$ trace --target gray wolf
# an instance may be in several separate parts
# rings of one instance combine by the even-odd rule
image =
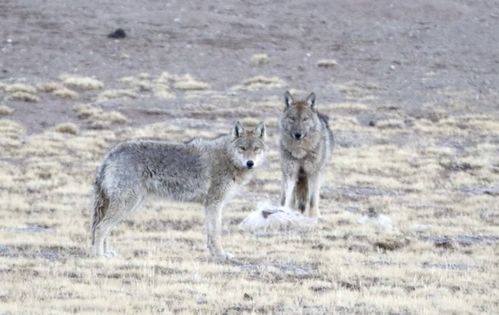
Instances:
[[[197,139],[181,144],[177,144],[161,141],[136,140],[122,143],[113,148],[105,157],[97,172],[95,183],[95,196],[91,232],[95,254],[99,256],[113,256],[107,240],[112,228],[139,208],[144,199],[149,195],[155,195],[179,201],[194,201],[204,204],[208,250],[213,257],[224,259],[230,257],[223,249],[221,243],[222,208],[229,199],[230,195],[251,178],[255,169],[264,163],[266,151],[265,139],[266,131],[264,123],[260,122],[254,129],[247,130],[237,121],[230,134],[209,140]]]
[[[308,208],[308,214],[312,217],[320,217],[319,205],[321,178],[327,163],[331,159],[334,143],[334,137],[329,125],[329,120],[327,116],[318,112],[315,103],[315,94],[311,93],[305,100],[294,100],[288,90],[285,94],[285,108],[281,115],[279,124],[280,134],[280,149],[282,176],[281,205],[292,208],[298,208],[303,214]]]

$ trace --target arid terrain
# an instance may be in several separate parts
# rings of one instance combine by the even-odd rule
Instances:
[[[499,4],[494,1],[314,1],[151,1],[78,1],[4,0],[0,2],[0,314],[204,314],[497,314],[499,310],[499,23]],[[112,242],[119,256],[111,258],[93,258],[90,247],[90,218],[95,171],[107,149],[124,139],[147,138],[182,141],[197,137],[211,138],[228,131],[235,119],[252,124],[264,119],[268,126],[269,159],[266,168],[224,208],[223,244],[236,258],[223,264],[210,259],[206,251],[202,205],[150,199],[140,212],[114,229]],[[252,233],[239,230],[238,225],[262,201],[278,202],[280,183],[277,124],[286,89],[300,96],[314,90],[318,109],[329,115],[336,142],[332,163],[325,173],[319,223],[308,229],[291,228]],[[106,36],[120,27],[128,34],[124,39],[113,39]]]

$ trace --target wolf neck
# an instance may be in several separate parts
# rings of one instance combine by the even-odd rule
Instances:
[[[228,135],[223,136],[209,140],[198,140],[203,142],[204,151],[207,153],[207,158],[213,160],[215,164],[221,165],[216,171],[224,174],[217,174],[225,176],[235,182],[239,183],[243,183],[250,179],[253,172],[255,172],[251,170],[238,168],[231,159],[231,150],[228,146],[228,142],[229,144],[232,136]]]
[[[232,178],[232,180],[236,183],[244,183],[251,178],[252,174],[253,174],[254,170],[250,170],[245,168],[240,168],[236,166],[234,162],[231,158],[232,154],[232,149],[226,144],[222,150],[223,150],[224,164],[226,167],[227,171]]]
[[[317,151],[321,138],[321,131],[316,132],[308,135],[305,139],[298,141],[294,139],[288,135],[283,135],[281,139],[281,147],[286,151],[292,156],[297,159],[301,159],[305,158],[308,154],[313,154]]]

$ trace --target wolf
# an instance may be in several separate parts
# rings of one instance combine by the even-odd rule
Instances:
[[[108,238],[113,227],[138,209],[147,196],[154,195],[179,201],[192,201],[202,203],[204,207],[208,249],[212,256],[219,259],[225,259],[231,256],[223,250],[221,243],[222,208],[236,190],[250,180],[255,170],[264,163],[267,149],[265,144],[266,130],[264,123],[260,122],[255,128],[245,129],[240,122],[236,122],[230,133],[211,140],[197,139],[179,144],[162,141],[140,140],[130,141],[119,144],[107,153],[97,172],[95,183],[95,194],[91,230],[93,248],[97,256],[113,256],[114,252],[110,249]]]
[[[334,143],[334,137],[329,124],[329,118],[325,115],[318,112],[315,105],[315,95],[312,91],[305,100],[294,100],[290,92],[286,91],[284,96],[285,106],[279,121],[280,137],[280,151],[282,175],[281,205],[286,207],[297,208],[303,213],[307,210],[310,217],[320,217],[319,205],[321,178],[327,163],[331,159]]]

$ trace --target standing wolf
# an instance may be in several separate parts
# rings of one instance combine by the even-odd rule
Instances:
[[[321,176],[327,163],[331,158],[334,141],[328,122],[328,117],[318,112],[315,107],[315,94],[311,93],[305,100],[295,101],[290,93],[285,92],[285,108],[280,119],[280,147],[282,175],[281,205],[288,207],[298,207],[303,213],[309,208],[309,215],[313,217],[320,217],[319,206],[319,200],[321,181]]]
[[[198,139],[182,144],[175,144],[159,141],[130,141],[119,144],[107,154],[98,170],[95,185],[95,200],[92,224],[92,243],[97,256],[113,256],[107,240],[112,228],[138,208],[146,196],[150,194],[181,201],[196,201],[204,204],[206,219],[207,245],[211,255],[221,259],[228,258],[221,245],[222,208],[232,192],[250,179],[254,169],[262,164],[265,158],[266,148],[264,140],[266,133],[264,123],[259,123],[253,130],[245,130],[240,123],[236,122],[230,134],[211,140]]]

